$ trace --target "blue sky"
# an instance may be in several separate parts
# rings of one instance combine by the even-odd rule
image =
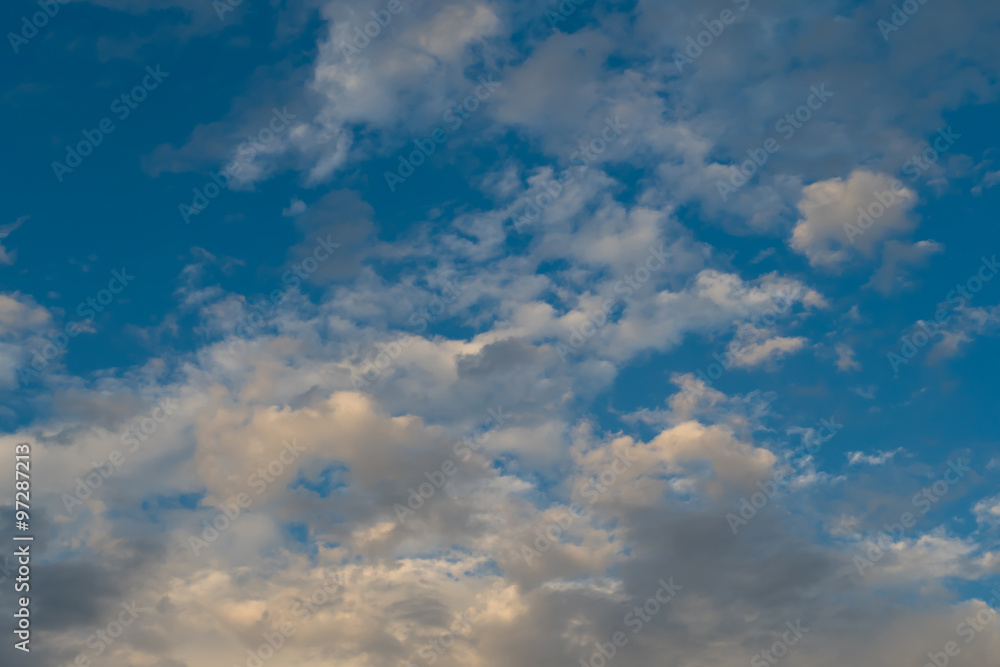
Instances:
[[[1000,247],[999,10],[995,3],[678,1],[528,3],[496,0],[246,0],[235,6],[201,0],[58,0],[4,5],[5,214],[0,232],[0,440],[32,445],[37,540],[34,656],[0,647],[5,658],[61,667],[81,655],[108,665],[246,665],[267,634],[294,628],[269,665],[592,664],[593,651],[669,576],[685,588],[611,660],[624,667],[675,655],[676,665],[744,665],[780,643],[786,622],[805,618],[811,632],[779,659],[789,666],[922,664],[955,639],[967,664],[984,664],[1000,647],[994,619],[966,643],[958,624],[999,604],[1000,577],[996,360],[1000,351]],[[101,653],[86,641],[135,597],[149,611]],[[781,469],[787,477],[738,531],[731,520]],[[614,477],[584,514],[561,526],[584,484]],[[305,617],[291,610],[331,576],[345,584]],[[946,489],[925,513],[914,495],[937,482]],[[878,537],[907,511],[920,516],[902,534]],[[485,440],[466,461],[454,444],[469,436]],[[819,448],[808,449],[822,423],[837,425]],[[968,474],[942,484],[950,465],[969,466]],[[426,648],[447,631],[455,635],[449,649]],[[471,621],[461,633],[448,628],[463,611]],[[873,539],[879,559],[857,567]],[[545,549],[534,531],[558,526]],[[504,423],[477,432],[499,409]]]

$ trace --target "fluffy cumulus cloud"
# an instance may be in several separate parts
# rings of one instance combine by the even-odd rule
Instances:
[[[66,50],[101,63],[172,57],[173,107],[145,103],[102,148],[108,157],[142,133],[119,163],[137,192],[107,245],[55,281],[55,247],[39,214],[0,227],[0,267],[16,286],[0,293],[0,439],[6,452],[25,442],[32,456],[32,664],[164,667],[635,665],[918,666],[940,654],[985,666],[1000,653],[996,476],[995,373],[985,374],[1000,323],[992,257],[1000,238],[977,207],[995,205],[995,157],[966,128],[997,110],[1000,7],[995,3],[720,2],[534,3],[517,0],[305,0],[285,3],[91,0],[66,8],[123,22]],[[141,278],[81,323],[76,304],[105,291],[90,268],[123,257]],[[114,215],[88,166],[106,180],[96,155],[74,174],[96,217]],[[133,217],[169,208],[165,231],[136,232]],[[191,61],[232,73],[199,85]],[[9,636],[0,650],[3,665],[22,658]],[[0,479],[0,504],[14,501],[15,479]],[[12,534],[14,507],[5,505],[0,525]],[[175,199],[197,213],[183,226]],[[26,82],[10,99],[37,94]],[[54,16],[50,41],[65,37]]]
[[[890,236],[911,230],[916,224],[908,215],[916,202],[915,194],[889,175],[858,169],[845,178],[835,178],[817,182],[802,188],[802,199],[798,205],[801,217],[793,230],[790,244],[795,250],[804,254],[814,266],[837,267],[850,260],[852,248],[864,256],[871,257],[879,246],[879,242]]]

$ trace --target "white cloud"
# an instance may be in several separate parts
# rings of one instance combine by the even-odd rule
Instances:
[[[870,385],[863,387],[852,387],[851,391],[864,398],[868,400],[874,400],[877,387],[876,385]]]
[[[286,217],[293,217],[300,214],[305,211],[307,207],[304,202],[297,198],[293,197],[288,207],[284,208],[282,211],[282,215]]]
[[[30,216],[22,216],[12,223],[5,225],[0,225],[0,241],[2,241],[8,237],[22,225]],[[4,244],[0,243],[0,264],[5,265],[12,265],[16,259],[17,251],[8,251]]]
[[[886,452],[879,451],[873,454],[866,454],[862,452],[847,452],[849,464],[854,465],[864,464],[865,465],[880,466],[890,462],[896,455],[903,451],[903,448],[898,448],[897,450]]]
[[[962,352],[962,347],[974,341],[977,337],[994,334],[1000,330],[1000,304],[999,306],[972,308],[966,306],[960,307],[948,323],[946,329],[941,330],[941,338],[931,350],[927,359],[932,362],[957,356]]]
[[[838,357],[836,364],[838,371],[844,372],[861,370],[861,364],[854,359],[854,351],[850,346],[844,343],[838,343],[835,348]]]
[[[739,328],[737,335],[728,347],[728,352],[731,356],[736,367],[750,368],[779,360],[784,357],[802,350],[808,344],[808,339],[801,337],[790,337],[774,336],[772,332],[749,325]]]
[[[814,183],[803,188],[802,199],[798,205],[800,217],[789,243],[793,249],[807,256],[813,266],[835,269],[845,264],[851,259],[853,250],[857,250],[863,257],[872,258],[881,240],[913,229],[917,224],[909,215],[917,200],[915,192],[904,186],[893,191],[893,184],[899,182],[889,175],[857,168],[847,179],[834,178]],[[858,227],[860,218],[868,229]],[[870,216],[871,224],[861,216]]]
[[[991,188],[999,183],[1000,183],[1000,170],[991,172],[987,172],[983,177],[979,184],[978,184],[972,189],[972,193],[976,195],[982,194],[983,190]]]
[[[976,515],[977,521],[980,525],[992,526],[993,527],[1000,526],[1000,494],[980,501],[973,507],[973,511]]]
[[[913,244],[894,241],[887,242],[883,250],[883,263],[866,286],[871,287],[885,296],[911,286],[906,270],[907,265],[919,267],[924,267],[930,257],[944,251],[944,246],[931,240],[925,240]]]

